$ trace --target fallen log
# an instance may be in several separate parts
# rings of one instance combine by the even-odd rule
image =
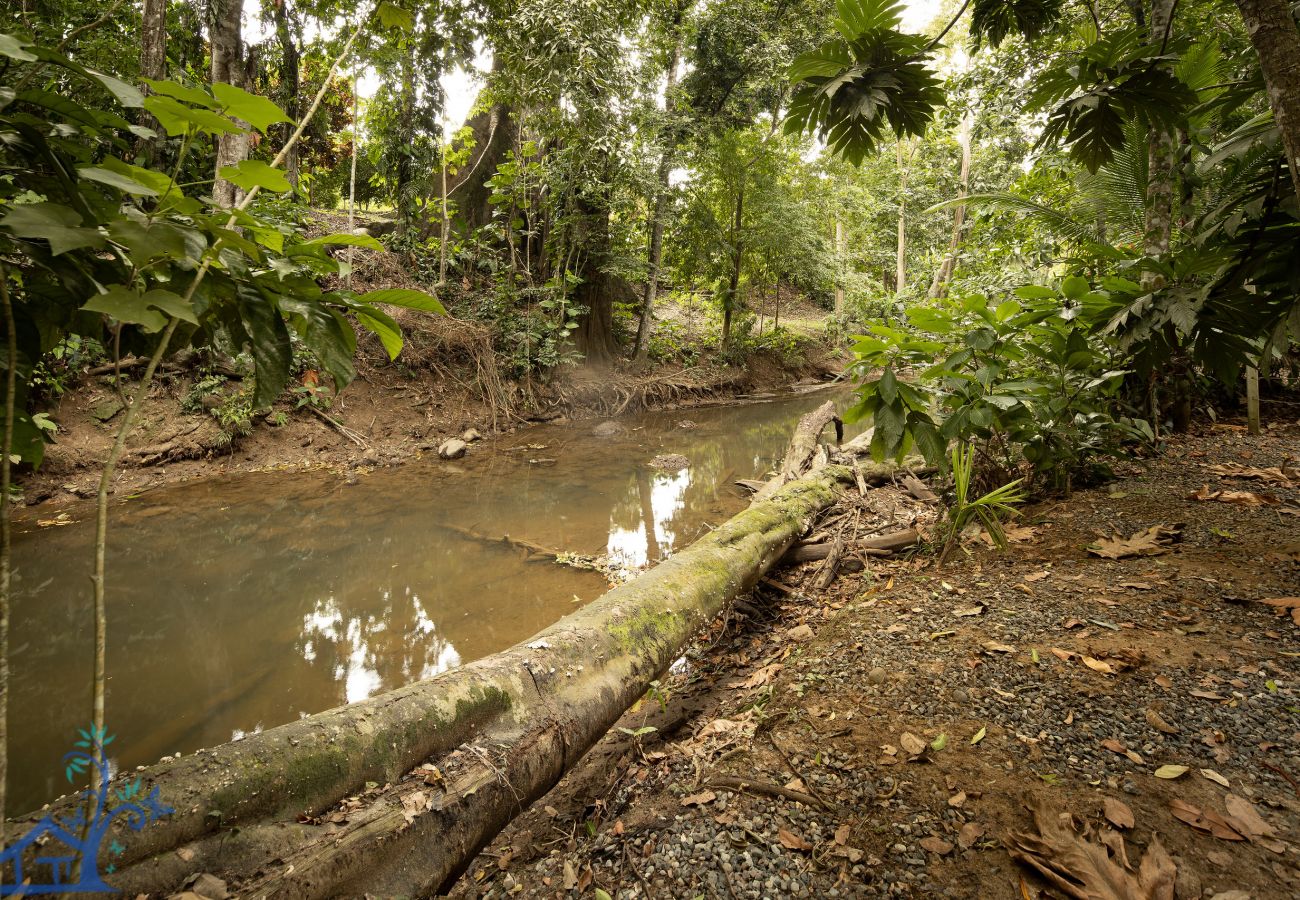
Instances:
[[[217,873],[241,896],[294,898],[375,895],[424,895],[448,888],[479,849],[526,806],[549,790],[675,660],[692,637],[740,593],[752,587],[853,477],[845,467],[829,466],[783,487],[769,500],[753,505],[672,558],[509,650],[356,704],[320,713],[228,744],[126,774],[141,778],[145,795],[154,788],[175,814],[136,833],[119,820],[111,834],[126,847],[111,878],[117,888],[135,894],[169,895],[194,872]],[[67,798],[40,812],[71,819],[79,801]],[[38,823],[36,814],[12,823],[10,834],[24,834]]]
[[[914,529],[907,529],[880,536],[861,539],[845,546],[843,551],[849,554],[866,551],[869,555],[888,554],[914,546],[920,541],[919,532]],[[795,545],[781,558],[781,564],[786,565],[827,559],[833,551],[835,542],[821,542]]]
[[[752,502],[760,502],[769,498],[783,485],[820,466],[814,466],[820,445],[820,435],[827,425],[834,422],[836,429],[836,441],[837,447],[843,438],[843,423],[836,414],[834,401],[828,401],[800,418],[790,442],[780,472],[756,491]]]

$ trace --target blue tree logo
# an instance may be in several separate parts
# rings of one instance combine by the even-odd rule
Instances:
[[[111,772],[106,748],[115,737],[93,727],[88,731],[80,729],[76,749],[64,756],[65,774],[69,782],[90,772],[90,785],[80,793],[81,801],[74,814],[63,819],[51,813],[0,855],[0,896],[117,891],[103,880],[103,874],[112,874],[116,867],[111,861],[101,866],[101,846],[115,820],[121,818],[129,828],[136,831],[174,811],[160,803],[157,786],[149,795],[141,797],[141,779],[137,778],[110,791]],[[118,856],[126,849],[115,839],[107,847],[111,856]]]

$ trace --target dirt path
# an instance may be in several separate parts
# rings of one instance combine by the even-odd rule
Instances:
[[[1300,473],[1285,466],[1300,455],[1300,422],[1251,438],[1232,428],[1207,429],[1177,441],[1161,459],[1126,461],[1112,484],[1028,510],[1005,555],[975,540],[937,572],[929,558],[870,560],[865,571],[841,575],[825,593],[811,590],[819,562],[780,572],[688,655],[687,664],[620,724],[559,787],[516,821],[471,867],[458,890],[460,896],[614,897],[1069,897],[1065,883],[1087,879],[1085,858],[1103,875],[1138,882],[1138,866],[1148,852],[1147,877],[1174,889],[1177,897],[1276,898],[1300,895],[1300,625],[1263,599],[1300,596]],[[849,502],[861,531],[932,521],[933,508],[892,487]],[[1128,537],[1156,525],[1182,526],[1179,539],[1118,561],[1088,552],[1105,535]],[[1007,846],[1029,848],[1062,878],[1055,887],[1012,859]],[[1223,477],[1214,465],[1285,469],[1269,483]],[[1263,505],[1242,505],[1243,496],[1189,499],[1223,490],[1265,495]],[[1045,803],[1042,840],[1028,809]]]

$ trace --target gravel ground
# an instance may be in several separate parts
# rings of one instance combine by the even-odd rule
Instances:
[[[865,570],[841,574],[826,592],[812,590],[819,562],[783,571],[701,640],[659,696],[645,699],[550,795],[526,812],[475,861],[457,889],[458,896],[610,897],[1062,897],[1005,850],[1007,832],[1034,830],[1027,806],[1044,801],[1102,839],[1120,832],[1103,825],[1117,799],[1133,816],[1122,830],[1133,869],[1157,835],[1177,866],[1177,898],[1300,896],[1300,627],[1259,600],[1300,594],[1300,476],[1287,485],[1222,477],[1208,466],[1275,467],[1300,456],[1299,422],[1254,438],[1224,426],[1179,438],[1160,459],[1125,461],[1111,483],[1026,510],[1005,554],[974,540],[937,570],[931,556],[865,561]],[[931,522],[935,510],[892,487],[848,499],[837,512],[862,533]],[[1246,804],[1272,832],[1226,841],[1174,818],[1172,803],[1228,815]],[[1085,550],[1105,535],[1129,536],[1155,525],[1182,525],[1180,539],[1157,554],[1114,561]],[[1268,495],[1267,506],[1188,498],[1203,487]],[[1188,767],[1178,778],[1156,777],[1162,766]]]

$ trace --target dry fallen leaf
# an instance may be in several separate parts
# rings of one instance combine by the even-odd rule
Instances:
[[[957,617],[969,617],[982,615],[986,608],[982,605],[976,605],[967,607],[960,607],[953,609],[952,614]]]
[[[788,849],[803,851],[809,851],[813,849],[813,845],[800,836],[784,828],[778,828],[778,839],[782,846]]]
[[[851,826],[847,823],[843,823],[837,827],[834,836],[834,843],[841,846],[847,846],[848,841],[851,833]]]
[[[1213,501],[1229,503],[1245,506],[1253,506],[1276,505],[1282,502],[1276,497],[1269,494],[1262,494],[1245,491],[1229,491],[1225,490],[1213,491],[1206,485],[1189,495],[1187,499],[1197,501]]]
[[[1132,829],[1135,825],[1135,819],[1131,808],[1121,800],[1107,797],[1104,801],[1104,817],[1115,827],[1123,829]]]
[[[1063,661],[1068,661],[1080,654],[1059,648],[1051,648],[1050,652]]]
[[[1167,553],[1171,549],[1168,545],[1181,537],[1182,525],[1154,525],[1146,529],[1135,533],[1128,538],[1122,538],[1118,535],[1100,539],[1087,548],[1087,552],[1099,557],[1116,560],[1136,556],[1147,556]]]
[[[1046,570],[1043,570],[1038,572],[1029,574],[1024,576],[1023,580],[1028,583],[1034,583],[1049,577],[1050,572]]]
[[[1216,771],[1211,769],[1199,769],[1200,773],[1203,777],[1224,787],[1229,787],[1230,783],[1228,779]]]
[[[1253,840],[1258,837],[1274,837],[1276,833],[1272,826],[1265,822],[1254,805],[1248,801],[1234,794],[1228,794],[1225,798],[1225,809],[1234,821],[1234,826],[1238,823],[1244,827],[1243,835]]]
[[[1013,653],[1017,649],[1011,645],[991,640],[983,643],[982,646],[987,650],[991,652],[1008,653]]]
[[[928,836],[919,842],[922,848],[932,853],[942,856],[946,855],[952,852],[954,846],[949,842],[944,840],[936,836]]]
[[[1115,669],[1110,664],[1085,655],[1081,659],[1089,669],[1105,674],[1115,674]]]
[[[1227,841],[1245,841],[1244,835],[1223,817],[1211,810],[1205,810],[1178,799],[1173,799],[1170,804],[1171,815],[1195,829]]]
[[[1290,487],[1294,485],[1293,479],[1300,473],[1293,473],[1286,471],[1281,467],[1271,467],[1265,468],[1249,466],[1244,466],[1234,463],[1207,466],[1208,470],[1225,478],[1253,479],[1285,487]]]
[[[1173,734],[1178,733],[1179,729],[1169,723],[1160,715],[1158,711],[1151,707],[1147,707],[1144,711],[1144,715],[1147,722],[1151,727],[1165,734]]]
[[[1038,833],[1009,833],[1004,842],[1012,858],[1032,868],[1065,895],[1082,900],[1173,900],[1177,869],[1157,837],[1153,837],[1136,875],[1128,871],[1111,856],[1114,846],[1122,846],[1122,836],[1116,835],[1120,843],[1111,838],[1112,850],[1075,832],[1073,818],[1069,813],[1059,813],[1040,800],[1032,809]]]
[[[1154,773],[1155,777],[1163,779],[1172,780],[1179,778],[1188,772],[1190,767],[1181,765],[1166,764],[1158,767]]]
[[[963,850],[967,850],[985,835],[985,829],[983,825],[973,822],[967,822],[960,830],[958,836],[958,846]]]
[[[701,806],[709,803],[716,799],[716,794],[710,790],[706,790],[701,792],[684,797],[681,801],[681,806]]]
[[[775,663],[763,667],[754,672],[743,684],[743,688],[748,689],[756,688],[767,684],[778,673],[785,667],[779,663]]]
[[[909,732],[904,732],[900,738],[900,743],[904,751],[913,756],[918,756],[924,753],[928,747],[927,742]]]

